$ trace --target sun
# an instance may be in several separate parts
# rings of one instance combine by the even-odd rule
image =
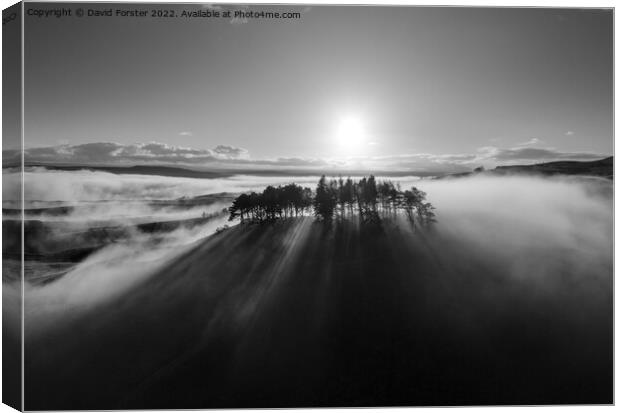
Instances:
[[[336,139],[339,145],[343,148],[352,150],[361,146],[365,139],[365,132],[363,122],[357,117],[352,116],[342,117],[339,123],[336,135]]]

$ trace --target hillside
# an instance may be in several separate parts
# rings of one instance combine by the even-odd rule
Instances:
[[[560,161],[527,165],[511,165],[499,166],[494,169],[481,172],[466,172],[439,176],[438,179],[449,178],[454,178],[471,176],[476,174],[491,175],[525,174],[532,175],[573,175],[596,176],[612,179],[614,174],[613,167],[613,157],[609,157],[600,160],[583,162],[581,161]]]
[[[106,172],[116,174],[165,176],[176,177],[208,179],[225,178],[237,175],[247,175],[267,177],[301,177],[325,174],[335,176],[361,176],[366,175],[370,172],[377,176],[389,176],[393,177],[410,176],[431,177],[437,175],[439,170],[408,170],[374,169],[370,171],[366,169],[348,169],[324,167],[320,168],[300,168],[296,167],[286,168],[220,168],[199,169],[194,166],[148,165],[114,166],[109,165],[65,164],[31,162],[25,161],[25,167],[41,167],[49,170],[70,171],[86,170]],[[4,161],[3,168],[19,168],[19,162]],[[466,169],[458,166],[457,170]]]
[[[220,205],[224,206],[234,198],[226,192],[206,195],[168,200],[151,200],[138,204],[127,203],[123,204],[124,210],[131,210],[132,206],[139,205],[141,212],[148,212],[143,216],[104,216],[96,219],[103,209],[119,207],[110,202],[78,203],[70,205],[41,207],[24,209],[25,219],[23,224],[25,233],[23,250],[27,266],[30,261],[77,263],[92,253],[112,243],[128,240],[137,234],[151,234],[156,239],[178,229],[190,229],[206,224],[215,218],[224,219],[227,211],[219,210],[206,214],[207,207]],[[20,260],[22,252],[21,239],[17,236],[21,231],[22,223],[20,219],[21,209],[11,208],[3,208],[2,232],[3,236],[3,256],[5,260]],[[179,218],[186,211],[195,211],[195,218],[189,213],[190,218]],[[157,215],[160,211],[163,215],[149,217],[148,213]],[[198,210],[204,206],[206,211]]]
[[[70,171],[89,170],[106,172],[115,174],[146,175],[150,175],[191,178],[210,179],[228,177],[234,174],[230,172],[198,170],[171,166],[147,165],[119,166],[95,165],[75,165],[49,164],[26,162],[25,167],[43,167],[49,170]],[[3,168],[19,166],[17,164],[3,164]]]
[[[599,176],[613,179],[613,156],[599,160],[586,162],[572,161],[561,161],[529,165],[521,165],[499,166],[493,171],[500,174],[505,173],[538,173],[548,175],[564,174],[565,175],[588,175]]]
[[[507,269],[494,261],[477,259],[474,246],[462,245],[431,230],[411,232],[403,223],[385,221],[382,227],[362,227],[350,220],[328,226],[305,217],[258,225],[241,225],[207,238],[157,273],[99,306],[57,314],[38,308],[35,299],[26,300],[26,314],[33,314],[26,324],[26,375],[27,409],[201,408],[495,404],[610,403],[612,399],[611,293],[570,279],[571,269],[560,266],[557,275],[549,275],[547,282],[566,286],[551,295],[530,283],[505,277]],[[36,314],[44,314],[51,329],[39,329]],[[71,280],[60,279],[56,288],[72,288]]]
[[[118,242],[128,239],[137,233],[163,236],[167,233],[183,228],[190,229],[203,225],[216,218],[222,218],[225,213],[216,213],[204,217],[180,220],[149,222],[132,225],[117,225],[83,228],[74,228],[62,222],[48,222],[36,220],[30,220],[24,221],[25,238],[23,248],[25,260],[78,262],[93,252],[111,243]],[[17,220],[4,220],[2,225],[4,242],[3,247],[4,258],[19,259],[21,255],[22,247],[20,239],[15,236],[21,229],[22,222]]]

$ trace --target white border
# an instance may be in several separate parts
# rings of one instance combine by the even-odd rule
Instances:
[[[244,0],[236,3],[265,3],[304,4],[344,4],[399,5],[449,6],[526,7],[553,7],[576,8],[616,8],[616,1],[555,0],[523,1],[495,0],[460,1],[451,0],[435,1],[395,0],[388,1],[384,0],[338,0],[337,2],[325,0],[301,1],[297,0],[277,1]],[[606,411],[615,407],[611,406],[552,406],[550,407],[469,407],[457,408],[468,412],[481,411],[492,413],[501,412],[525,412],[533,410],[557,412]],[[419,413],[449,411],[456,408],[382,408],[379,409],[293,409],[227,410],[217,410],[224,412],[270,411],[281,412],[289,411],[300,412],[323,412],[327,413],[364,411],[391,412],[421,412]],[[173,0],[169,1],[145,1],[133,0],[131,1],[107,1],[122,3],[234,3],[232,2],[214,2],[210,1],[198,2]],[[618,68],[616,60],[616,53],[619,37],[614,24],[614,80],[618,74]],[[614,328],[614,379],[618,369],[616,354],[618,349],[617,330]],[[618,254],[620,248],[616,242],[616,234],[618,234],[618,223],[614,218],[614,259]],[[0,5],[4,9],[16,3],[16,1],[0,0]],[[0,413],[7,413],[16,411],[5,405],[0,405]],[[614,400],[617,401],[618,391],[617,380],[614,380]],[[619,95],[618,90],[614,81],[614,102],[618,100]],[[614,326],[618,316],[618,309],[614,304]],[[617,296],[617,283],[614,282],[614,303]],[[617,116],[616,108],[614,103],[614,133]],[[23,98],[22,100],[22,146],[23,144]],[[614,217],[617,216],[618,206],[614,202]],[[97,3],[97,1],[87,0],[79,3]],[[168,410],[168,412],[185,412],[188,410]],[[615,135],[614,138],[614,156],[616,155],[615,148]],[[23,299],[22,301],[22,324],[23,322]],[[0,397],[1,395],[1,377],[0,379]],[[614,265],[614,280],[616,273]],[[0,332],[1,330],[1,316],[0,318]],[[0,190],[2,185],[0,179]],[[2,90],[0,85],[0,95]],[[0,239],[0,249],[2,244]]]

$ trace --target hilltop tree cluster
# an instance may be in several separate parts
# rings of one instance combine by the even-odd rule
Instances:
[[[425,201],[427,194],[413,187],[409,190],[402,191],[399,186],[388,180],[377,182],[373,175],[358,181],[348,178],[344,180],[343,178],[327,180],[325,176],[321,177],[314,192],[309,188],[304,188],[295,184],[275,187],[269,186],[261,193],[243,194],[236,198],[229,209],[231,221],[239,217],[242,221],[264,221],[313,213],[317,218],[325,221],[357,215],[365,222],[379,221],[381,217],[394,216],[400,211],[404,212],[411,223],[429,224],[436,222],[432,204]]]

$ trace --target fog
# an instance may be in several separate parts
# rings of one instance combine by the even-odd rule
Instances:
[[[301,184],[308,183],[316,184],[317,177],[304,178],[278,177],[236,176],[225,178],[204,179],[145,175],[121,175],[98,171],[60,171],[35,168],[24,173],[25,201],[89,201],[112,200],[154,200],[173,199],[225,192],[234,193],[261,189],[270,184],[288,183],[294,181]],[[3,189],[3,198],[8,200],[19,184],[19,174],[7,174]]]
[[[613,236],[613,221],[612,182],[603,178],[533,177],[514,176],[500,177],[478,177],[433,181],[421,181],[418,186],[428,194],[428,198],[436,208],[438,222],[437,229],[442,238],[452,243],[444,248],[458,247],[481,256],[486,256],[485,261],[502,265],[506,272],[500,275],[544,281],[553,276],[560,276],[556,269],[562,267],[570,268],[572,274],[589,278],[601,278],[608,283],[613,260],[612,242]]]
[[[55,320],[89,309],[117,296],[159,270],[191,248],[202,238],[212,235],[217,228],[227,224],[227,216],[221,215],[207,223],[190,229],[181,229],[168,233],[156,235],[134,231],[131,237],[121,242],[110,244],[89,256],[58,280],[38,287],[25,282],[25,317],[30,332],[43,328],[53,328]]]
[[[469,259],[500,269],[495,276],[537,282],[544,290],[559,288],[568,276],[573,284],[594,281],[588,288],[608,289],[612,264],[612,182],[596,178],[549,178],[514,176],[475,176],[467,178],[436,180],[420,180],[415,177],[391,179],[406,188],[414,184],[427,193],[427,198],[436,208],[438,222],[433,230],[435,235],[426,239],[444,267],[454,269]],[[98,304],[120,294],[137,283],[143,281],[227,222],[223,213],[219,218],[192,230],[183,229],[157,236],[137,232],[124,242],[111,244],[90,256],[57,281],[41,286],[26,286],[26,317],[31,326],[49,324],[50,317],[56,317]],[[155,211],[144,203],[117,201],[123,199],[168,199],[212,193],[260,190],[265,186],[295,182],[313,187],[317,178],[235,176],[230,178],[209,180],[147,176],[126,176],[97,172],[60,172],[40,171],[27,174],[28,199],[109,201],[69,216],[65,220],[140,219],[147,217],[163,219],[197,216],[206,209],[214,213],[227,205],[219,204],[179,212],[172,209]],[[457,259],[461,261],[457,266],[452,261]]]
[[[24,173],[25,201],[32,207],[40,207],[45,204],[39,201],[55,202],[117,200],[155,200],[174,199],[226,192],[235,193],[250,191],[260,191],[269,185],[283,185],[293,182],[303,186],[315,187],[320,176],[262,176],[236,175],[225,178],[204,179],[147,175],[123,175],[91,170],[69,171],[48,170],[44,168],[30,168]],[[19,174],[4,170],[3,199],[6,203],[20,186]],[[400,182],[411,183],[419,180],[419,177],[399,177]]]
[[[64,215],[55,215],[50,213],[30,214],[26,209],[25,219],[58,224],[67,224],[66,228],[74,231],[82,227],[117,225],[132,225],[151,222],[159,222],[190,219],[201,217],[203,213],[207,215],[218,213],[230,206],[229,202],[216,201],[207,205],[200,205],[188,207],[176,206],[160,206],[142,201],[104,201],[93,203],[71,203],[75,210]]]

